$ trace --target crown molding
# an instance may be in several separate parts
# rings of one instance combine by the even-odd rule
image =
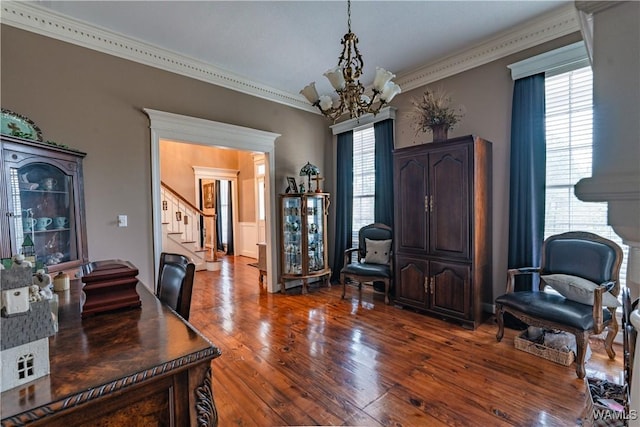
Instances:
[[[619,4],[624,3],[624,1],[613,1],[609,0],[605,1],[596,1],[592,0],[584,1],[576,0],[574,2],[576,9],[588,14],[594,14],[602,11]]]
[[[167,50],[109,30],[83,22],[35,5],[18,1],[3,1],[0,17],[0,23],[157,68],[306,111],[321,114],[302,95],[290,93],[251,81],[244,77],[182,54]],[[478,45],[401,75],[395,80],[405,92],[493,61],[514,53],[580,30],[575,7],[569,4],[514,29],[500,34]]]
[[[454,75],[549,41],[579,31],[580,27],[576,10],[573,4],[568,4],[516,28],[497,35],[472,48],[464,50],[438,61],[426,65],[396,78],[396,82],[405,92]]]
[[[317,110],[300,95],[296,95],[254,82],[244,77],[182,54],[158,47],[118,33],[62,15],[45,8],[18,1],[3,1],[0,17],[0,23],[122,58],[220,86],[254,96],[312,112]]]

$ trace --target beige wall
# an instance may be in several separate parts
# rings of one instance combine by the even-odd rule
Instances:
[[[139,268],[141,281],[153,284],[154,271],[151,211],[151,164],[149,120],[141,108],[149,108],[282,134],[276,141],[275,155],[276,193],[285,188],[285,177],[295,173],[308,160],[325,168],[325,147],[331,139],[326,121],[323,117],[139,64],[7,26],[1,25],[1,72],[2,106],[31,118],[42,130],[45,139],[57,141],[87,153],[84,166],[89,256],[91,260],[118,258],[129,260]],[[117,228],[116,223],[117,214],[128,214],[129,228]]]
[[[195,197],[195,182],[193,166],[238,170],[238,151],[199,145],[168,141],[160,141],[160,158],[161,178],[163,182],[183,196],[195,206],[199,206]]]
[[[239,190],[238,199],[238,222],[256,222],[256,207],[255,176],[253,155],[249,152],[238,152],[238,167],[239,171],[238,180],[238,186]]]
[[[199,206],[195,198],[195,183],[193,166],[232,170],[238,171],[238,222],[255,222],[255,207],[254,170],[253,153],[244,151],[163,140],[160,143],[160,164],[162,181],[179,193],[194,205]]]
[[[449,132],[449,138],[471,134],[477,135],[492,142],[493,163],[493,289],[484,289],[483,301],[492,305],[494,298],[504,292],[506,280],[508,241],[509,177],[510,153],[510,125],[513,82],[507,65],[552,49],[581,40],[580,34],[576,33],[501,59],[428,85],[435,88],[441,87],[452,96],[454,104],[459,104],[465,107],[466,113],[460,123]],[[398,108],[396,126],[396,148],[431,142],[432,138],[431,134],[416,135],[408,115],[412,107],[410,102],[412,97],[420,97],[424,90],[424,87],[398,95],[392,103]]]

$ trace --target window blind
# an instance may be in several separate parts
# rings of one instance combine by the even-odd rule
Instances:
[[[620,274],[620,280],[623,286],[626,282],[626,264],[628,248],[607,223],[607,215],[608,207],[606,203],[583,202],[574,195],[574,186],[580,179],[592,176],[593,114],[592,81],[592,71],[590,66],[556,75],[545,77],[546,127],[546,172],[545,239],[552,235],[569,231],[588,231],[609,239],[620,245],[625,254]]]
[[[358,247],[358,232],[361,227],[374,222],[375,169],[374,163],[375,149],[375,135],[373,126],[371,126],[354,132],[353,137],[353,209],[352,232],[352,247]]]

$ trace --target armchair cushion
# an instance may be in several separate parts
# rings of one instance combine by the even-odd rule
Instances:
[[[344,267],[341,271],[341,273],[349,275],[355,275],[363,277],[377,277],[392,278],[391,269],[389,265],[381,264],[355,263],[350,263]]]
[[[551,274],[541,276],[541,280],[551,287],[566,298],[573,301],[592,306],[594,302],[594,289],[599,286],[591,281],[578,276],[563,274]],[[618,307],[620,304],[616,297],[608,292],[604,292],[601,304],[605,307]]]
[[[366,248],[365,263],[374,264],[389,264],[389,259],[392,240],[372,240],[365,237]]]
[[[561,323],[572,327],[587,331],[594,328],[593,307],[570,300],[562,296],[544,292],[526,291],[521,291],[504,294],[496,299],[496,303],[501,304],[507,307],[526,313],[528,316],[553,322]],[[611,319],[611,314],[608,309],[603,309],[603,320],[606,322]]]

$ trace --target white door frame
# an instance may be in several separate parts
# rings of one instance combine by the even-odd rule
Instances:
[[[208,146],[225,147],[240,150],[260,152],[265,153],[266,178],[265,182],[268,201],[266,208],[266,244],[268,265],[267,274],[267,287],[270,292],[275,292],[277,265],[276,251],[273,250],[273,244],[276,233],[276,222],[273,215],[276,210],[276,197],[272,187],[275,177],[275,140],[281,135],[275,133],[171,113],[151,109],[143,108],[150,120],[151,140],[151,164],[154,266],[154,284],[157,280],[157,273],[162,245],[161,211],[160,188],[160,139],[166,139]]]
[[[266,176],[266,166],[265,169],[265,174],[260,174],[258,170],[260,166],[264,166],[265,162],[265,156],[262,154],[257,154],[253,156],[254,164],[254,182],[256,222],[256,231],[257,243],[262,243],[266,240],[261,236],[266,235],[265,228],[265,220],[261,220],[259,216],[260,208],[260,199],[259,195],[260,191],[260,186],[264,184]],[[263,200],[264,208],[266,213],[266,200]],[[266,190],[264,195],[266,197]]]

